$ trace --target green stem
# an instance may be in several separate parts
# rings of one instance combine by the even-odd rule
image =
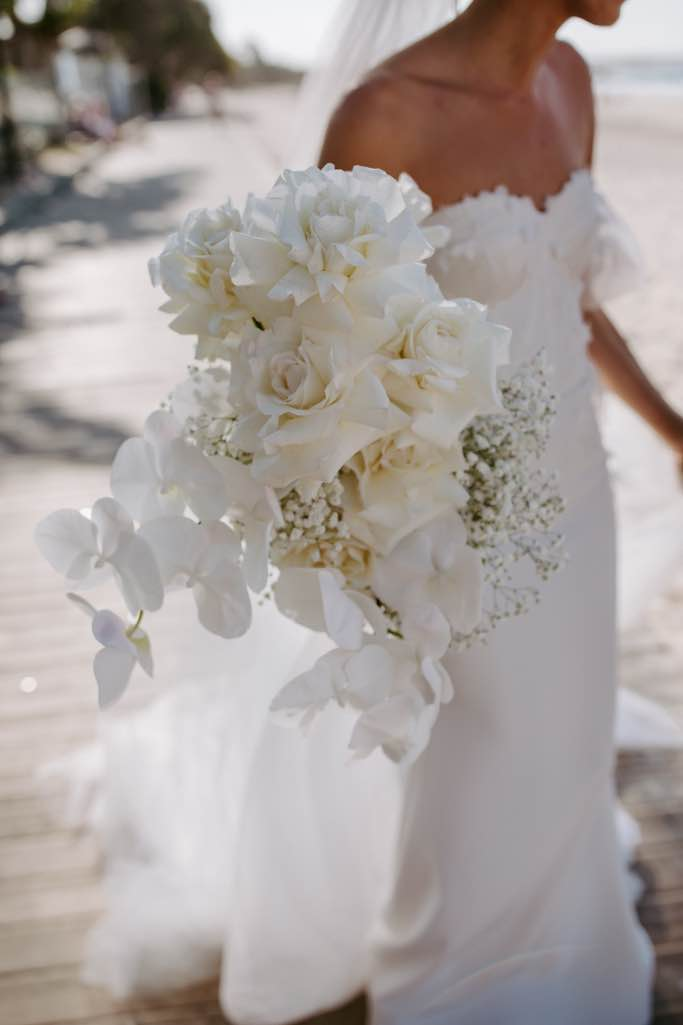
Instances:
[[[134,623],[126,632],[129,637],[133,636],[139,627],[143,619],[144,612],[141,608],[138,613],[137,617]]]

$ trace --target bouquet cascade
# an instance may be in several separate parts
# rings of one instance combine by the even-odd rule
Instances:
[[[130,616],[95,607],[79,594],[68,594],[89,616],[99,648],[93,663],[102,706],[121,696],[136,665],[152,674],[152,655],[142,616],[160,608],[169,587],[190,589],[202,627],[227,639],[243,635],[251,625],[251,593],[271,596],[282,613],[331,638],[331,650],[279,692],[271,708],[286,720],[307,725],[329,701],[356,711],[349,746],[360,757],[380,747],[392,760],[410,763],[424,749],[442,703],[455,693],[443,657],[487,634],[500,620],[527,610],[537,590],[513,586],[511,566],[526,557],[544,579],[561,565],[561,538],[551,529],[562,507],[554,476],[541,466],[555,407],[541,357],[505,376],[510,332],[488,320],[484,306],[468,299],[446,300],[424,263],[446,237],[445,229],[425,224],[432,204],[406,174],[397,180],[379,170],[359,167],[348,173],[330,166],[283,173],[265,198],[250,196],[242,213],[230,205],[192,212],[150,266],[153,280],[165,290],[173,331],[196,337],[195,359],[166,407],[150,414],[141,437],[124,441],[112,464],[110,497],[99,498],[88,511],[59,510],[41,521],[35,535],[44,557],[79,591],[113,575]]]

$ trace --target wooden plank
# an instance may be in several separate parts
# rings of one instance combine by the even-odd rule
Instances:
[[[215,1000],[215,984],[195,988],[191,991],[179,991],[154,1002],[141,997],[128,1001],[118,1001],[102,990],[82,984],[77,971],[69,967],[57,966],[48,969],[22,972],[0,977],[0,1008],[11,1009],[11,1025],[44,1025],[48,1023],[81,1023],[89,1025],[99,1017],[125,1013],[137,1022],[154,1020],[147,1012],[153,1015],[156,1009],[176,1009],[176,1019],[191,1022],[194,1012],[206,1013],[217,1007]]]
[[[31,928],[4,930],[0,938],[0,973],[4,975],[57,966],[72,965],[79,965],[82,959],[86,933],[92,922],[94,916],[89,916],[79,922],[74,919],[53,923],[42,920]]]
[[[56,888],[18,891],[14,889],[4,892],[0,901],[0,929],[10,926],[30,922],[39,922],[44,919],[67,919],[76,914],[101,912],[104,906],[103,897],[100,886],[89,875],[72,880]]]
[[[11,1016],[7,1025],[40,1025],[55,1022],[90,1022],[96,1015],[109,1014],[117,1007],[108,995],[94,988],[84,987],[76,977],[61,980],[54,972],[41,978],[40,973],[25,973],[15,973],[0,980],[0,1007],[5,1007],[5,1013]]]

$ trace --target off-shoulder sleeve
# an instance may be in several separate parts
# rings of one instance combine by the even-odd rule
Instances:
[[[628,226],[600,194],[595,194],[595,216],[594,227],[590,237],[585,279],[584,306],[587,310],[598,308],[603,304],[642,285],[645,278],[645,265],[639,244]]]

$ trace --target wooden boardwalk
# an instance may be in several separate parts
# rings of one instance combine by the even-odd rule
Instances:
[[[144,262],[181,213],[197,202],[218,202],[228,186],[239,196],[249,182],[260,188],[276,162],[277,132],[285,106],[281,95],[244,96],[226,123],[198,121],[160,123],[111,153],[71,196],[64,196],[34,217],[24,230],[1,239],[4,274],[0,322],[0,447],[4,454],[0,480],[0,974],[0,1025],[213,1025],[222,1022],[214,985],[122,1005],[79,981],[84,936],[102,908],[99,854],[92,838],[60,830],[51,814],[55,796],[40,795],[33,776],[37,767],[93,737],[96,720],[90,678],[91,645],[80,617],[65,607],[60,581],[35,554],[30,533],[37,518],[59,505],[83,506],[106,488],[106,465],[121,438],[139,428],[143,414],[163,395],[186,361],[186,353],[167,333],[145,279]],[[644,838],[639,865],[646,886],[639,909],[658,951],[657,1024],[683,1023],[683,755],[655,752],[621,759],[618,778],[623,799],[642,824]],[[625,646],[622,663],[624,681],[665,703],[683,725],[683,640],[680,635],[683,581],[679,581]],[[602,153],[606,169],[628,161],[629,134],[622,136],[617,122]],[[361,1025],[365,1018],[362,1000],[354,1006],[319,1019],[318,1025]],[[638,308],[622,308],[639,338],[647,333]],[[657,246],[665,229],[649,223],[638,226]],[[644,147],[638,140],[633,155],[634,174],[643,174]],[[672,317],[683,323],[679,306],[669,298]],[[143,698],[154,692],[154,685],[138,690]],[[666,352],[658,365],[671,372]]]

